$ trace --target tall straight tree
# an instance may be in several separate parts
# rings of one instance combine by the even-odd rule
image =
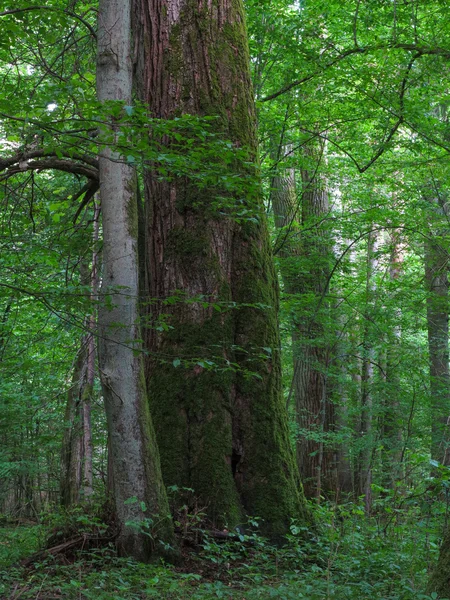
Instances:
[[[147,375],[150,397],[162,462],[165,483],[193,487],[215,523],[238,522],[244,511],[264,519],[268,532],[277,535],[287,531],[291,517],[307,519],[303,494],[289,439],[286,412],[281,394],[278,322],[278,291],[261,196],[257,191],[231,194],[218,184],[201,188],[186,176],[164,182],[151,168],[146,174],[148,295],[152,299],[151,320],[156,324],[163,314],[170,328],[165,332],[151,326],[146,330],[146,344],[153,358]],[[167,120],[185,114],[214,117],[214,129],[223,139],[231,141],[235,148],[246,148],[250,161],[257,161],[256,123],[242,1],[212,0],[135,0],[138,92],[141,100],[149,105],[151,116]],[[254,181],[256,169],[248,162],[234,160],[233,171],[244,183]],[[168,304],[163,302],[180,290],[191,301]],[[216,207],[218,198],[226,198],[230,216],[223,215]],[[232,215],[242,214],[239,223]]]
[[[275,176],[272,183],[272,200],[276,226],[279,230],[276,247],[282,263],[282,272],[285,292],[289,295],[292,306],[292,332],[294,359],[293,387],[299,435],[297,442],[297,460],[307,497],[320,497],[321,493],[336,492],[336,467],[335,454],[323,438],[335,428],[335,413],[327,383],[327,370],[330,357],[324,338],[326,333],[323,321],[330,266],[331,244],[324,222],[329,211],[328,194],[322,177],[317,174],[321,153],[307,148],[303,157],[304,167],[301,171],[302,189],[301,205],[297,202],[293,169],[285,176]]]
[[[359,426],[360,444],[355,473],[355,485],[357,494],[364,496],[366,511],[369,515],[372,505],[372,466],[373,444],[373,403],[372,388],[373,384],[375,352],[373,347],[372,314],[374,307],[376,287],[375,280],[376,271],[378,264],[377,252],[378,248],[378,232],[374,230],[368,235],[367,244],[366,297],[366,306],[363,316],[362,337],[361,344],[362,354],[360,384],[360,421]]]
[[[166,495],[160,471],[159,457],[149,412],[139,340],[137,221],[136,176],[134,170],[112,147],[119,133],[112,117],[110,124],[105,133],[106,141],[99,158],[100,193],[103,221],[103,277],[101,295],[102,299],[110,298],[110,303],[102,302],[99,310],[100,358],[100,371],[108,425],[115,506],[120,528],[118,543],[120,552],[140,560],[147,560],[152,550],[150,532],[145,529],[146,517],[159,516],[160,528],[152,533],[167,543],[172,541],[172,528]],[[120,102],[130,105],[132,96],[131,25],[131,0],[101,0],[98,17],[97,92],[100,102]]]
[[[431,452],[432,458],[445,465],[450,465],[449,438],[450,396],[449,345],[449,310],[448,253],[442,245],[442,232],[436,222],[445,211],[436,197],[430,201],[430,226],[428,236],[425,242],[425,281],[428,293],[426,302],[429,357],[430,387],[432,428],[431,435]]]
[[[386,351],[386,368],[385,379],[387,390],[382,417],[382,435],[384,440],[382,454],[384,486],[388,488],[395,487],[396,482],[402,479],[403,475],[402,457],[403,453],[403,436],[400,404],[401,392],[400,350],[402,341],[401,320],[402,316],[400,308],[396,307],[394,312],[395,318],[395,324],[390,330],[388,337],[388,345]],[[393,229],[390,233],[390,241],[391,249],[389,273],[390,282],[397,285],[403,269],[403,249],[400,231]]]
[[[89,440],[90,426],[85,420],[86,409],[85,403],[89,401],[91,390],[88,381],[89,344],[87,336],[83,336],[75,361],[72,379],[72,384],[68,391],[64,421],[65,425],[62,448],[60,492],[62,505],[68,507],[87,500],[92,493],[92,478],[88,476],[92,475],[92,458],[89,454],[90,447]]]

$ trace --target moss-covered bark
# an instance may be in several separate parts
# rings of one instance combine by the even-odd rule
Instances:
[[[213,200],[228,193],[219,187],[198,190],[189,178],[163,181],[150,171],[146,174],[148,283],[151,302],[146,342],[152,357],[148,366],[148,386],[166,483],[192,487],[216,523],[237,523],[245,512],[264,518],[270,531],[277,535],[286,532],[290,518],[306,518],[301,487],[288,439],[287,418],[281,397],[277,305],[277,287],[261,198],[254,191],[234,197],[250,220],[237,221],[216,213]],[[214,129],[238,148],[246,147],[254,160],[257,156],[256,128],[242,0],[135,0],[135,16],[138,85],[140,98],[149,104],[152,117],[171,118],[185,113],[201,116],[215,116]],[[254,180],[254,169],[236,161],[234,173],[240,173],[244,184]],[[178,291],[182,293],[173,305],[166,301]]]

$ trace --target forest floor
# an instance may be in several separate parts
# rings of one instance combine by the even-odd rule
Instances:
[[[249,535],[239,535],[227,542],[203,535],[185,540],[183,559],[177,567],[161,563],[148,565],[117,557],[112,546],[49,554],[38,554],[31,563],[27,560],[42,548],[48,538],[50,529],[48,522],[9,524],[0,529],[0,600],[145,600],[155,598],[163,600],[266,599],[410,600],[432,600],[437,596],[425,594],[426,580],[438,554],[439,538],[446,520],[443,504],[414,503],[405,509],[396,508],[386,501],[378,514],[368,518],[360,506],[354,504],[321,506],[314,509],[320,526],[320,531],[310,536],[294,524],[286,545],[281,548],[272,546],[254,532]],[[87,522],[78,516],[81,531]]]

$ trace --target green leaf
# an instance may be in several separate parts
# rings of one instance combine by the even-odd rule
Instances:
[[[133,496],[124,501],[124,505],[128,505],[135,504],[138,502],[138,498],[135,496]]]

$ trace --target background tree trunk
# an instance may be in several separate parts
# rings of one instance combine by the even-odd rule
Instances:
[[[381,428],[383,440],[383,450],[382,454],[384,487],[393,488],[403,477],[402,452],[403,442],[402,419],[400,403],[401,397],[400,365],[401,357],[400,353],[401,341],[401,320],[402,316],[400,308],[394,307],[394,323],[388,336],[388,341],[386,357],[386,390]],[[400,235],[400,231],[394,230],[391,233],[391,252],[389,272],[390,281],[397,284],[403,268],[403,254]]]
[[[336,464],[335,453],[325,436],[335,429],[335,410],[330,398],[330,389],[327,385],[327,372],[330,360],[328,344],[325,339],[326,329],[323,321],[327,307],[325,299],[327,291],[331,247],[323,221],[329,210],[327,194],[324,183],[316,173],[318,166],[311,161],[320,157],[308,150],[306,157],[310,163],[302,171],[303,192],[300,207],[297,202],[293,169],[286,177],[275,176],[272,183],[272,200],[276,226],[280,229],[276,246],[282,262],[282,272],[285,292],[292,297],[293,313],[294,393],[299,434],[297,442],[297,460],[306,496],[319,498],[322,493],[336,493]]]
[[[431,454],[433,459],[445,465],[450,465],[449,438],[450,398],[449,345],[449,321],[448,272],[448,253],[439,245],[439,239],[431,227],[429,237],[425,243],[425,280],[428,293],[426,302],[429,357],[431,412],[432,431]]]
[[[85,321],[87,334],[83,336],[75,364],[71,387],[68,393],[65,416],[65,426],[62,451],[61,480],[61,502],[65,507],[88,501],[93,493],[93,458],[91,412],[91,404],[94,388],[96,364],[95,356],[96,352],[95,342],[96,318],[94,312]],[[80,267],[81,273],[81,284],[91,286],[91,301],[96,302],[98,291],[98,246],[100,206],[95,203],[94,208],[93,252],[91,268],[82,263]]]
[[[373,317],[374,296],[376,288],[374,277],[378,261],[377,256],[378,236],[377,232],[373,231],[369,234],[367,245],[366,297],[366,309],[364,315],[362,338],[361,392],[360,403],[361,414],[359,427],[360,445],[356,467],[355,480],[356,494],[364,496],[366,511],[369,515],[372,505],[372,492],[371,488],[372,480],[373,434],[373,419],[372,390],[375,355],[373,345],[373,334],[371,325]]]
[[[84,337],[76,358],[74,367],[71,386],[67,394],[67,400],[64,420],[65,424],[61,460],[61,479],[60,484],[61,502],[63,506],[67,507],[75,505],[80,501],[80,492],[82,485],[83,438],[83,420],[82,401],[86,374],[87,355],[86,341]]]

